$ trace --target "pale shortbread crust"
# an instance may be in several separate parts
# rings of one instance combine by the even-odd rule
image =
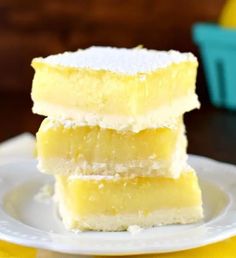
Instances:
[[[58,204],[59,209],[59,213],[61,216],[64,224],[67,229],[74,230],[79,230],[84,231],[84,230],[107,231],[120,231],[127,230],[131,225],[135,225],[146,228],[147,227],[158,226],[172,224],[187,224],[196,222],[203,218],[203,210],[201,206],[202,205],[190,207],[176,208],[170,208],[162,209],[152,212],[147,215],[141,213],[133,214],[121,214],[112,216],[104,215],[93,215],[82,217],[83,218],[72,216],[63,204],[61,200]]]
[[[109,115],[89,112],[83,111],[76,109],[71,108],[63,107],[59,105],[41,101],[34,102],[33,111],[35,113],[43,115],[46,113],[49,117],[59,119],[62,124],[64,119],[67,126],[98,126],[104,128],[113,129],[119,131],[129,131],[138,132],[145,129],[152,128],[158,128],[165,127],[172,128],[176,123],[176,119],[184,113],[189,111],[195,108],[199,108],[200,106],[197,95],[195,93],[191,93],[175,101],[170,105],[163,106],[144,115],[134,116],[127,116]],[[68,120],[68,118],[73,118],[73,120]]]

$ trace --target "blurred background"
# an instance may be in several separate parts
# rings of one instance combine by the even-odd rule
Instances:
[[[121,47],[134,47],[141,44],[147,48],[163,50],[174,49],[182,51],[190,51],[199,57],[198,48],[193,43],[191,33],[192,25],[197,22],[217,22],[225,0],[96,0],[69,0],[65,1],[55,0],[0,0],[0,114],[1,118],[0,127],[0,141],[26,131],[36,133],[42,118],[31,113],[32,102],[30,98],[31,84],[33,76],[33,70],[30,65],[32,58],[39,56],[44,56],[69,50],[71,51],[93,45],[107,45]],[[189,141],[189,152],[209,156],[221,160],[236,163],[236,112],[215,108],[210,104],[201,59],[197,81],[197,91],[203,106],[200,111],[193,111],[185,116]]]

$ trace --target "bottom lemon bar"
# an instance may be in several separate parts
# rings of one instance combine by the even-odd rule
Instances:
[[[187,171],[182,172],[181,176],[177,179],[166,178],[162,177],[134,177],[136,178],[89,176],[56,176],[56,197],[59,207],[59,212],[66,227],[70,229],[80,230],[117,231],[126,230],[129,226],[136,225],[143,227],[149,227],[157,225],[172,224],[183,224],[192,223],[200,220],[203,216],[201,193],[196,174],[190,167]]]

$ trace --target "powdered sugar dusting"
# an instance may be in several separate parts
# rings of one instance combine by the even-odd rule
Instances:
[[[44,62],[53,65],[58,65],[70,67],[82,68],[86,68],[96,70],[106,70],[110,71],[129,75],[133,75],[139,73],[151,72],[161,68],[165,67],[174,63],[178,63],[186,61],[197,61],[196,57],[190,53],[181,53],[177,51],[172,50],[168,51],[163,51],[149,50],[142,48],[137,48],[129,49],[123,48],[101,47],[91,47],[84,50],[79,50],[75,52],[66,52],[61,54],[53,55],[49,56],[45,58],[37,58],[33,60],[35,61]],[[145,77],[141,77],[140,80],[145,80]]]

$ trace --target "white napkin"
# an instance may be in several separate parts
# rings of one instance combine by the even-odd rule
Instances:
[[[32,158],[35,151],[35,138],[32,134],[28,133],[24,133],[5,141],[0,144],[0,165],[4,163],[7,163],[13,161],[22,160],[30,158]],[[58,253],[44,250],[38,250],[37,257],[38,258],[82,258],[87,257],[89,258],[89,256],[74,255]]]

